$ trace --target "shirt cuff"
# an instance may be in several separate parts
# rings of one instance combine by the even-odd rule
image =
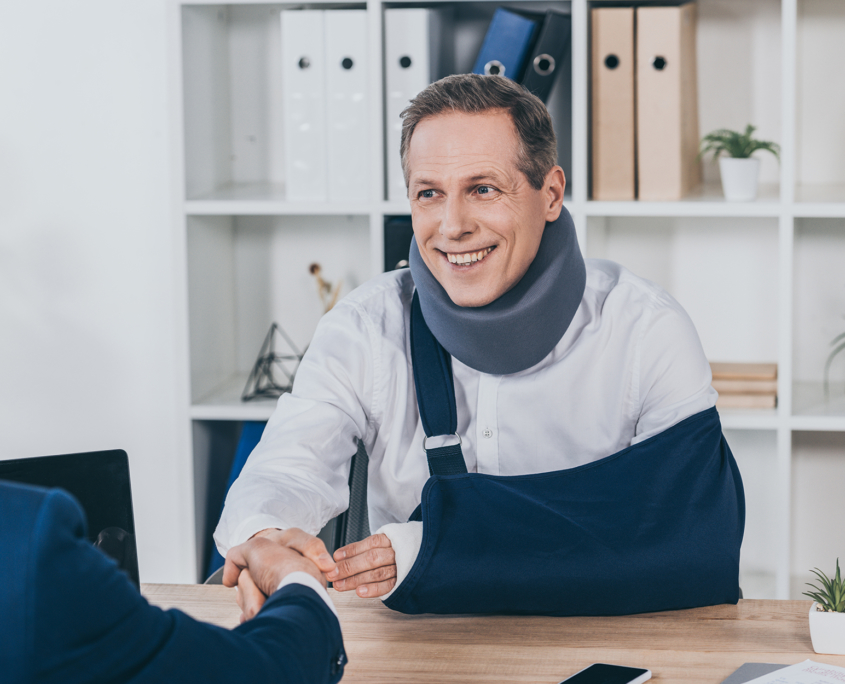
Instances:
[[[302,571],[296,571],[286,575],[279,585],[276,591],[290,584],[298,584],[303,585],[312,589],[322,598],[333,613],[339,619],[338,613],[327,592],[320,582],[311,575]]]
[[[218,551],[224,558],[230,549],[248,540],[257,533],[267,528],[284,529],[282,522],[279,518],[266,514],[258,514],[260,515],[251,516],[242,522],[231,535],[218,534],[215,532],[214,538]]]
[[[423,532],[423,523],[419,521],[413,521],[404,523],[395,523],[382,526],[375,534],[383,533],[389,538],[394,551],[397,570],[396,583],[391,591],[381,597],[383,601],[390,597],[392,593],[396,590],[408,575],[416,560],[421,547]]]

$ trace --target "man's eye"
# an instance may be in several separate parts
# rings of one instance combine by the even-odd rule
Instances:
[[[491,194],[494,190],[495,189],[490,186],[484,185],[477,187],[477,192],[482,195],[484,195]]]
[[[421,198],[433,198],[434,196],[435,191],[430,189],[420,191],[419,196]]]

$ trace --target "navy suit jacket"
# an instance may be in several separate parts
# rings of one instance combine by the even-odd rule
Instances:
[[[85,516],[76,501],[62,491],[0,482],[0,679],[5,684],[37,682],[69,684],[111,682],[151,683],[186,682],[250,682],[299,682],[317,684],[338,682],[345,660],[339,623],[324,601],[310,588],[292,583],[273,594],[256,617],[231,631],[194,620],[178,610],[164,611],[148,604],[114,562],[85,540]]]

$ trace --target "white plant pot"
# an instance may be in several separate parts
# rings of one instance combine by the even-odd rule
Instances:
[[[755,158],[746,158],[742,159],[727,157],[720,157],[719,162],[723,191],[726,199],[730,201],[753,201],[757,195],[760,161]]]
[[[845,655],[845,613],[827,612],[820,612],[816,610],[817,603],[813,602],[809,614],[809,622],[811,638],[814,651],[820,654]]]

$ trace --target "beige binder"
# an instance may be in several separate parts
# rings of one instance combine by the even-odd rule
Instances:
[[[635,127],[634,8],[596,8],[591,10],[592,39],[592,197],[596,200],[632,200],[636,198],[635,177]]]
[[[696,161],[699,143],[696,71],[696,8],[694,2],[674,7],[642,7],[636,9],[637,37],[637,125],[638,193],[640,200],[679,200],[700,184],[700,163]]]

